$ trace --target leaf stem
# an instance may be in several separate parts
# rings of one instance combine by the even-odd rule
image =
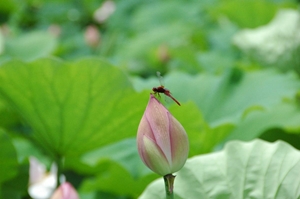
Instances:
[[[177,177],[172,174],[168,174],[164,176],[165,187],[166,195],[166,199],[174,199],[173,187],[175,178],[175,177]]]
[[[56,158],[55,163],[56,161],[57,168],[56,181],[56,185],[57,189],[59,187],[61,182],[60,181],[60,176],[62,175],[63,167],[63,159],[59,154]]]

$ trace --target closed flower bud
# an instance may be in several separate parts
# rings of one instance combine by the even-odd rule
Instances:
[[[140,156],[142,160],[151,170],[160,175],[164,176],[168,174],[171,174],[181,169],[185,163],[188,156],[189,146],[188,138],[186,133],[183,127],[159,101],[150,93],[150,99],[147,106],[138,128],[137,139],[138,151]]]
[[[52,199],[79,199],[79,197],[76,191],[70,183],[66,182],[62,184],[56,189],[56,190],[53,194],[51,198]]]

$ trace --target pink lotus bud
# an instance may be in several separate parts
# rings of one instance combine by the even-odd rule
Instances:
[[[138,151],[141,158],[146,165],[153,171],[162,176],[173,173],[181,169],[185,163],[188,156],[189,146],[188,138],[186,133],[183,127],[159,101],[150,93],[150,99],[147,106],[138,128],[137,139]]]
[[[79,199],[79,197],[76,191],[70,183],[66,182],[62,184],[56,189],[56,190],[53,194],[51,198],[52,199]]]

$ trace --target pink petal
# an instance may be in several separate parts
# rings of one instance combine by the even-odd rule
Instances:
[[[70,183],[66,182],[62,184],[58,188],[54,193],[51,198],[52,199],[79,199],[79,197],[76,191]]]
[[[170,136],[169,131],[170,133],[169,126],[169,111],[152,95],[151,94],[150,99],[148,105],[145,112],[145,115],[149,123],[151,130],[152,128],[153,135],[157,145],[158,145],[165,155],[169,163],[172,161],[171,147]]]

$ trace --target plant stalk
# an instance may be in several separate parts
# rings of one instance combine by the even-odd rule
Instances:
[[[168,174],[164,176],[165,187],[166,195],[166,199],[174,199],[173,187],[175,178],[175,177],[177,177],[172,174]]]
[[[57,168],[56,181],[56,188],[57,188],[59,187],[61,183],[60,180],[60,176],[62,175],[63,167],[63,158],[61,156],[57,156],[56,159],[55,163],[56,163]]]

